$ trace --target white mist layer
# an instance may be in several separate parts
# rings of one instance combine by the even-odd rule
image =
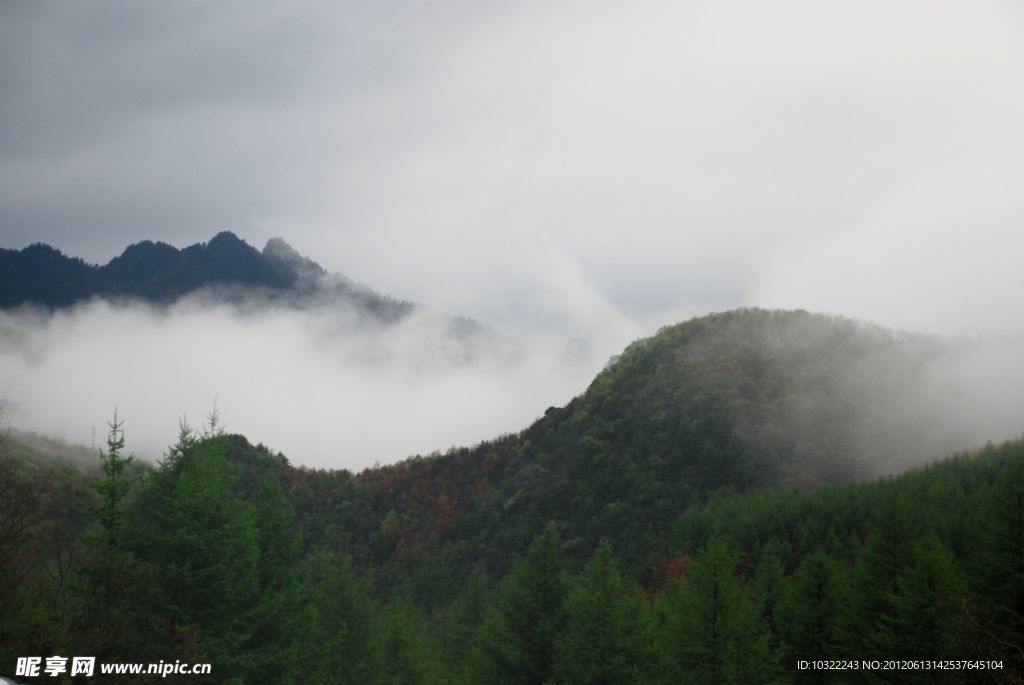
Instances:
[[[452,336],[448,318],[421,312],[396,325],[381,326],[336,309],[301,311],[270,307],[234,308],[196,296],[164,311],[140,305],[124,307],[97,301],[52,315],[36,313],[0,313],[0,401],[4,401],[4,420],[19,428],[89,445],[94,430],[100,446],[115,405],[126,424],[128,447],[143,458],[158,459],[175,439],[179,417],[200,425],[216,400],[227,430],[281,451],[296,465],[353,470],[495,438],[525,428],[551,405],[560,406],[584,391],[603,365],[633,339],[656,332],[655,322],[639,323],[589,297],[559,299],[566,309],[554,313],[575,334],[553,333],[508,338],[483,330],[465,337]],[[864,444],[879,443],[877,473],[887,473],[1024,433],[1024,343],[1020,340],[956,340],[930,349],[921,366],[903,370],[867,361],[850,371],[852,387],[866,386],[851,396],[872,419],[860,426],[851,415],[849,430],[866,431]],[[811,408],[802,422],[814,419]]]
[[[191,302],[163,312],[140,306],[124,308],[96,302],[54,315],[0,314],[0,397],[7,403],[5,419],[17,427],[89,445],[93,426],[100,444],[115,406],[126,423],[128,447],[144,458],[158,458],[175,439],[178,419],[186,414],[192,424],[201,424],[216,400],[227,429],[284,452],[293,463],[318,467],[359,469],[451,447],[471,444],[525,428],[549,406],[563,404],[584,390],[601,366],[627,342],[634,332],[607,333],[604,340],[572,343],[553,335],[513,341],[485,335],[481,344],[462,343],[446,334],[444,318],[420,314],[387,329],[358,323],[346,313],[273,309],[240,313],[232,308]]]

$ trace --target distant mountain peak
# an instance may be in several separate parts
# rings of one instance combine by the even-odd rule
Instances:
[[[144,240],[133,244],[125,248],[121,255],[113,260],[134,258],[140,255],[163,255],[175,253],[179,251],[169,244],[158,241]]]
[[[255,248],[229,231],[222,231],[216,235],[204,245],[197,245],[187,249],[197,248],[211,255],[219,255],[231,259],[241,259],[252,260],[254,263],[260,261],[261,255]]]
[[[211,247],[215,245],[243,245],[248,248],[253,249],[246,242],[230,231],[221,231],[207,242],[207,247]]]
[[[272,237],[267,242],[262,251],[265,256],[270,258],[286,260],[287,259],[301,259],[302,257],[292,246],[283,239],[279,237]]]
[[[56,308],[64,307],[97,297],[139,300],[155,304],[168,304],[197,291],[208,291],[235,303],[255,299],[291,307],[332,306],[348,307],[362,315],[386,321],[397,321],[412,310],[412,304],[383,296],[340,275],[330,277],[320,265],[300,254],[280,238],[271,238],[261,252],[230,231],[221,231],[205,243],[198,243],[179,249],[165,243],[143,240],[131,245],[104,266],[89,265],[48,245],[36,244],[20,250],[0,250],[0,309],[28,304]]]
[[[20,250],[21,254],[54,257],[64,257],[63,253],[58,249],[46,243],[36,242]]]
[[[303,256],[282,239],[278,237],[273,237],[268,240],[262,252],[263,257],[283,270],[286,275],[304,282],[314,281],[326,275],[326,271],[314,261]]]

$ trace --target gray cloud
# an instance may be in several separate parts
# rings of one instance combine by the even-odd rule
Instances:
[[[0,224],[7,247],[42,239],[95,261],[105,261],[130,241],[153,237],[184,245],[229,228],[257,243],[277,233],[330,267],[395,294],[490,319],[543,320],[564,279],[547,274],[552,261],[569,265],[599,297],[628,316],[666,321],[680,309],[697,311],[743,304],[795,304],[932,330],[1020,328],[998,313],[981,317],[979,310],[1024,305],[1005,279],[947,281],[945,273],[988,273],[989,254],[1005,255],[1021,248],[1014,230],[1024,216],[1013,179],[1020,178],[1024,95],[1024,20],[1014,2],[920,2],[899,3],[737,2],[713,3],[528,3],[511,6],[453,2],[430,8],[414,3],[178,3],[151,6],[132,3],[5,3],[0,27]],[[962,305],[922,307],[903,292]]]

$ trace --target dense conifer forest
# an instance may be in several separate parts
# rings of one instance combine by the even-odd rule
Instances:
[[[716,493],[678,513],[650,568],[633,575],[609,538],[588,555],[575,554],[562,522],[550,522],[522,548],[510,550],[511,568],[499,574],[485,567],[437,569],[466,578],[444,603],[418,593],[420,567],[396,565],[387,572],[337,549],[307,544],[292,468],[281,458],[236,436],[185,432],[157,469],[128,464],[114,429],[101,476],[88,477],[9,438],[2,468],[3,576],[1,587],[3,664],[26,654],[93,654],[105,661],[209,661],[215,665],[214,682],[522,682],[817,682],[822,674],[801,673],[793,667],[798,659],[980,659],[1004,661],[1005,670],[993,679],[1012,683],[1020,672],[1024,632],[1023,538],[1024,444],[990,446],[891,478],[819,489]],[[900,673],[905,682],[963,682],[963,672]],[[860,671],[845,682],[893,682],[895,675]],[[351,507],[373,507],[368,492]]]
[[[0,675],[12,674],[18,656],[89,654],[104,662],[210,662],[214,671],[205,681],[223,683],[526,683],[1020,682],[1024,667],[1024,443],[1011,442],[922,459],[936,448],[929,413],[892,423],[894,372],[913,378],[939,342],[812,314],[745,310],[695,319],[633,344],[566,407],[552,408],[522,434],[356,473],[297,468],[283,455],[223,430],[216,410],[199,429],[181,423],[178,439],[155,466],[131,458],[124,418],[114,415],[99,455],[10,431],[0,447]],[[965,675],[965,670],[889,670],[869,667],[872,660],[995,660],[1003,668]],[[848,660],[869,664],[854,671],[800,670],[799,661]],[[205,679],[172,675],[131,682],[197,682]],[[124,676],[97,676],[80,682],[125,682]]]

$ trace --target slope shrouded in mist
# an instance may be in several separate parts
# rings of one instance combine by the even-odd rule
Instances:
[[[164,309],[94,303],[51,314],[25,312],[0,316],[0,368],[10,421],[20,428],[86,441],[91,424],[102,427],[115,402],[128,420],[129,445],[143,456],[157,456],[174,440],[175,418],[187,407],[195,420],[218,394],[230,430],[286,453],[298,523],[309,546],[335,548],[382,565],[383,576],[412,561],[506,570],[509,549],[521,549],[546,521],[559,520],[575,554],[586,555],[609,530],[628,565],[642,567],[680,511],[714,493],[841,483],[905,470],[960,450],[1021,434],[1024,404],[1020,346],[1011,342],[949,341],[801,311],[737,310],[695,318],[633,343],[593,375],[607,354],[600,346],[565,348],[553,338],[512,341],[496,337],[470,355],[448,335],[448,320],[419,313],[393,325],[373,327],[341,310],[245,309],[188,299]],[[398,458],[481,441],[428,458]],[[585,393],[560,406],[588,382]]]
[[[547,521],[557,521],[574,554],[584,557],[612,530],[615,546],[636,569],[645,565],[679,512],[717,493],[837,484],[898,472],[1021,431],[1020,372],[990,344],[957,342],[891,331],[845,319],[794,311],[736,310],[690,320],[633,343],[598,375],[586,391],[563,408],[550,407],[545,416],[521,433],[434,458],[416,458],[359,474],[302,471],[294,500],[310,546],[340,544],[324,525],[323,511],[342,511],[353,498],[361,502],[333,524],[346,531],[345,546],[397,566],[439,563],[461,568],[483,562],[488,569],[507,569],[507,549],[522,549]],[[975,372],[982,361],[1004,371],[998,383]]]
[[[86,443],[92,426],[102,426],[116,403],[128,418],[133,442],[141,454],[156,458],[174,438],[175,416],[202,416],[217,395],[233,430],[254,436],[286,452],[297,464],[357,469],[455,445],[466,445],[523,428],[550,405],[562,405],[587,385],[606,360],[624,344],[631,331],[617,330],[580,344],[554,335],[515,339],[459,332],[452,319],[421,310],[389,325],[371,324],[351,307],[237,306],[195,295],[168,307],[123,306],[97,301],[52,313],[30,310],[0,314],[0,376],[13,425]],[[744,463],[770,462],[783,482],[798,484],[886,472],[979,443],[1019,435],[1024,372],[1016,344],[944,340],[896,333],[843,320],[800,314],[740,312],[689,321],[631,345],[570,408],[575,424],[592,422],[585,434],[623,449],[666,453],[683,448],[687,426],[711,422],[720,447],[735,446]],[[642,418],[659,438],[657,447],[644,447],[618,418],[608,424],[608,412]]]
[[[1006,412],[1013,387],[987,387],[991,379],[970,368],[983,359],[1000,364],[992,357],[998,349],[994,343],[952,343],[942,339],[889,330],[849,320],[795,311],[737,310],[691,320],[634,343],[596,379],[582,400],[593,412],[642,416],[665,431],[679,431],[675,424],[713,422],[742,448],[740,452],[762,479],[767,475],[785,485],[811,485],[898,471],[982,442],[1014,436],[1024,428],[1020,413]],[[1022,377],[1009,356],[1001,360],[1006,379]],[[1023,398],[1018,392],[1014,407],[1021,410]]]

